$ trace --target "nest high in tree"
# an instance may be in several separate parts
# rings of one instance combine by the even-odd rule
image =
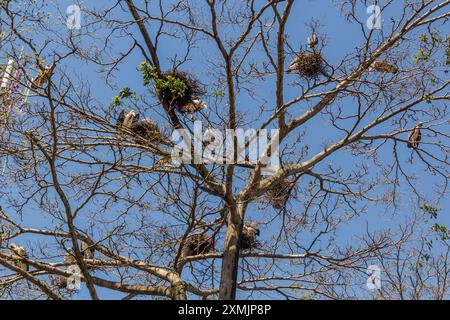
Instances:
[[[174,108],[180,112],[185,113],[198,111],[206,106],[200,99],[201,96],[205,94],[205,92],[198,80],[197,80],[189,73],[176,70],[169,71],[160,74],[146,62],[142,62],[140,68],[143,73],[143,77],[144,85],[149,85],[153,80],[155,87],[158,99],[171,108]]]
[[[125,110],[122,110],[117,120],[117,130],[119,131],[125,129],[129,130],[136,135],[135,140],[136,144],[143,144],[143,142],[158,143],[161,141],[162,137],[157,125],[153,120],[147,119],[139,120],[139,114],[136,114],[133,110],[125,114]]]
[[[258,241],[257,243],[256,237],[260,235],[260,231],[257,225],[254,224],[250,222],[246,222],[243,226],[242,232],[240,240],[240,247],[242,250],[246,250],[251,249],[257,247]]]
[[[186,240],[184,244],[182,252],[182,256],[185,257],[208,253],[212,251],[214,247],[214,239],[204,234],[200,233],[196,233],[189,236]]]
[[[157,125],[155,122],[149,119],[143,119],[145,120],[138,121],[134,123],[130,126],[130,130],[139,137],[135,138],[135,143],[142,144],[142,139],[147,142],[154,143],[158,143],[161,141],[162,137]]]
[[[195,112],[203,108],[202,103],[195,103],[194,101],[199,99],[205,92],[201,87],[200,83],[187,72],[173,70],[173,71],[162,73],[162,79],[155,79],[155,83],[156,85],[158,98],[164,101],[169,105],[176,108],[180,112]]]
[[[276,209],[281,209],[285,207],[286,203],[291,195],[293,189],[295,185],[295,181],[286,178],[280,182],[272,186],[266,191],[265,195],[267,202],[271,205]]]
[[[303,52],[298,53],[297,57],[290,65],[287,71],[288,73],[297,72],[302,76],[308,78],[314,78],[319,76],[323,72],[324,64],[323,58],[320,52],[303,51]]]

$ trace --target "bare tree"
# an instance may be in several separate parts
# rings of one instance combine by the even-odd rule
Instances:
[[[369,296],[378,299],[448,299],[448,241],[445,226],[436,223],[434,229],[417,213],[402,223],[391,218],[406,209],[422,206],[435,215],[447,192],[448,170],[448,36],[443,32],[449,16],[450,1],[384,1],[379,12],[396,14],[381,30],[367,28],[367,15],[359,16],[373,2],[362,0],[343,0],[327,3],[345,18],[349,26],[360,33],[354,44],[338,56],[327,51],[331,42],[340,42],[346,35],[328,35],[319,22],[302,17],[302,8],[311,5],[304,1],[166,0],[145,1],[117,0],[107,4],[81,4],[82,28],[66,28],[66,8],[40,0],[25,6],[19,1],[2,0],[0,51],[5,61],[6,82],[2,90],[2,132],[0,147],[3,169],[0,193],[0,292],[3,297],[65,299],[77,292],[69,284],[84,283],[91,299],[99,299],[98,287],[117,292],[114,297],[128,299],[143,297],[221,299],[265,297],[287,299],[344,299],[368,297],[364,286],[368,264],[378,264],[386,276],[386,286]],[[240,128],[279,129],[269,139],[280,142],[280,167],[266,175],[264,162],[177,163],[170,160],[176,143],[170,137],[175,128],[194,133],[194,119],[209,128],[235,130]],[[386,212],[384,228],[353,233],[349,228],[369,216],[374,209]],[[440,247],[428,253],[425,238],[440,232]],[[291,21],[302,18],[308,38],[300,39]],[[232,160],[238,160],[238,136],[232,137]],[[269,145],[261,154],[266,158],[273,153]],[[13,61],[11,72],[6,72],[7,60]],[[317,129],[320,123],[326,123],[327,130]]]

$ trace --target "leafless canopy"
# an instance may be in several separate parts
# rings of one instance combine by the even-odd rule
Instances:
[[[443,299],[449,297],[449,234],[438,213],[446,206],[449,142],[447,105],[449,100],[448,31],[450,0],[387,0],[381,2],[382,30],[367,28],[366,8],[374,3],[366,0],[319,1],[321,6],[340,15],[342,30],[333,32],[319,11],[306,17],[304,7],[317,8],[317,1],[271,0],[146,0],[87,1],[81,5],[81,28],[66,28],[67,12],[59,1],[23,1],[1,0],[0,56],[3,70],[12,58],[14,74],[1,92],[0,194],[0,297],[19,299],[68,299],[75,295],[99,299],[106,288],[110,298],[216,299],[253,298],[295,299]],[[271,139],[280,139],[280,168],[268,176],[262,173],[262,163],[178,164],[170,161],[174,143],[169,139],[174,129],[193,131],[193,120],[200,120],[206,129],[280,129]],[[159,139],[151,139],[144,132],[117,127],[120,110],[134,110],[150,122]],[[251,220],[259,226],[258,245],[249,249],[240,247],[244,223]],[[322,58],[319,67],[285,72],[305,51]],[[367,267],[374,264],[382,270],[382,287],[370,292],[366,289]],[[70,265],[79,267],[81,291],[66,288]],[[422,125],[418,148],[407,148],[408,138],[420,121]],[[208,106],[183,112],[182,106],[196,98]],[[18,256],[13,243],[27,251]],[[172,92],[186,92],[182,100]],[[379,68],[384,62],[396,68]],[[201,243],[196,248],[194,234]]]

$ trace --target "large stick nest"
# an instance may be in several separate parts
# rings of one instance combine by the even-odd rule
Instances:
[[[186,240],[184,244],[182,254],[184,257],[197,255],[201,254],[205,254],[212,251],[214,247],[214,239],[204,234],[196,233],[189,236]]]
[[[137,135],[134,141],[138,144],[143,144],[144,141],[151,143],[158,143],[162,141],[162,136],[160,132],[156,123],[152,120],[148,119],[143,119],[145,120],[138,121],[134,123],[130,126],[130,130]]]
[[[199,81],[187,72],[173,70],[168,72],[162,73],[161,77],[165,82],[169,81],[170,77],[180,80],[184,83],[185,87],[184,93],[177,90],[172,90],[175,88],[157,88],[157,94],[158,98],[168,104],[169,106],[174,107],[180,112],[193,112],[198,111],[201,107],[199,104],[197,108],[192,102],[200,97],[206,93]]]
[[[295,181],[291,181],[293,180],[286,178],[270,187],[265,193],[266,201],[276,209],[280,209],[284,208],[291,195],[295,185]]]
[[[301,76],[309,78],[314,78],[318,76],[323,72],[324,64],[323,58],[320,52],[303,51],[299,53],[294,61],[291,66],[290,69],[297,71]]]

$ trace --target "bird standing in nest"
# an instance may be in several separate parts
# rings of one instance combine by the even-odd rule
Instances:
[[[67,288],[67,279],[65,276],[59,275],[53,275],[52,278],[52,283],[61,289]],[[76,260],[71,249],[69,249],[69,251],[65,254],[63,263],[67,265],[67,268],[72,265],[76,265]]]
[[[122,110],[120,114],[119,115],[117,122],[117,126],[122,126],[126,128],[130,128],[132,124],[137,122],[138,121],[140,116],[134,111],[133,110],[125,114],[125,110]]]
[[[423,125],[423,123],[419,123],[414,129],[409,136],[407,145],[408,147],[409,148],[418,149],[419,145],[419,143],[421,140],[421,129]]]
[[[301,75],[305,77],[312,78],[316,77],[323,72],[323,60],[322,55],[318,52],[314,52],[304,51],[297,54],[297,56],[291,63],[286,71],[288,73],[297,72]]]
[[[193,99],[193,100],[184,105],[179,108],[180,112],[187,113],[192,113],[198,111],[202,109],[206,109],[207,107],[206,103],[199,99]]]
[[[151,142],[157,142],[161,140],[161,135],[159,130],[155,122],[149,119],[139,120],[140,115],[133,111],[131,111],[125,114],[125,110],[122,110],[117,120],[117,129],[120,131],[121,128],[125,128],[131,131],[139,137],[134,140],[138,144],[142,144],[142,139]]]

